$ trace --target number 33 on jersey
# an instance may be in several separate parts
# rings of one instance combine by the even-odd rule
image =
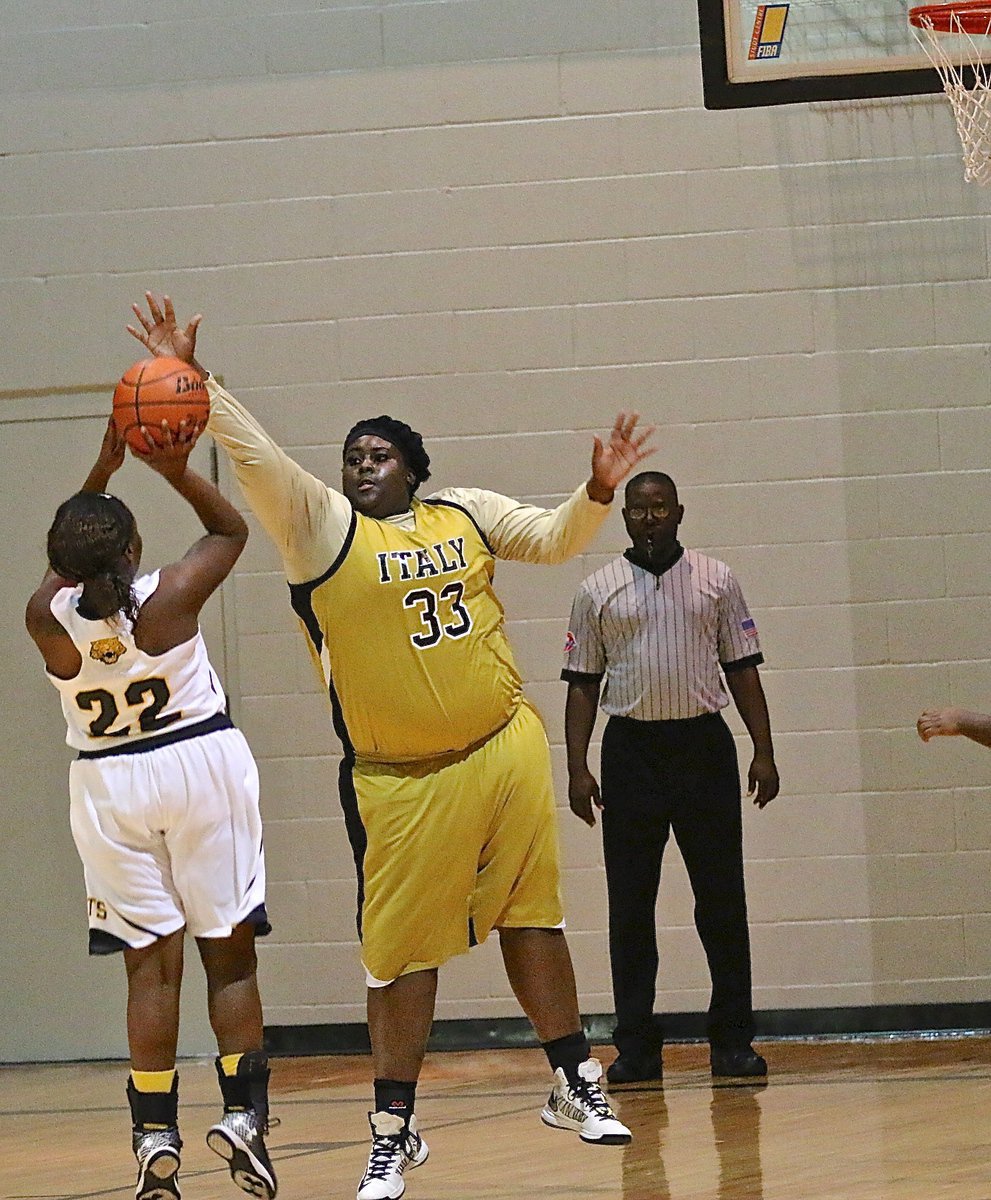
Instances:
[[[320,579],[290,586],[292,600],[352,746],[360,759],[390,762],[409,761],[463,750],[508,723],[521,701],[522,685],[504,630],[502,608],[491,587],[495,561],[485,539],[467,511],[452,502],[413,500],[414,528],[409,528],[355,514],[341,554]]]

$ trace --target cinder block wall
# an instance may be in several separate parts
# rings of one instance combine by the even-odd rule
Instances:
[[[0,159],[1,288],[7,345],[0,421],[20,420],[41,395],[53,420],[105,409],[104,386],[136,356],[120,329],[145,287],[172,294],[182,317],[202,310],[201,356],[303,465],[334,482],[342,434],[360,414],[401,414],[428,437],[436,485],[473,484],[552,504],[587,474],[592,432],[607,428],[617,407],[635,407],[659,427],[656,465],[677,478],[686,507],[683,539],[731,562],[758,617],[782,782],[781,799],[745,820],[757,1006],[781,1008],[984,1000],[991,968],[989,756],[971,743],[920,744],[914,717],[928,703],[991,704],[987,588],[990,542],[987,193],[964,184],[949,114],[941,97],[716,113],[703,111],[694,6],[578,0],[435,0],[297,4],[101,6],[85,15],[52,0],[6,12],[0,47],[5,153]],[[289,1025],[361,1020],[364,992],[354,935],[352,867],[336,799],[337,748],[270,547],[257,527],[225,598],[225,646],[236,711],[261,763],[275,936],[261,952],[267,1022]],[[564,804],[560,651],[575,584],[626,543],[617,512],[591,554],[558,569],[502,566],[496,575],[520,661],[549,729]],[[601,849],[565,808],[561,813],[570,932],[586,1012],[610,1011]],[[708,983],[683,870],[672,849],[662,888],[660,1007],[704,1009]],[[439,1017],[516,1015],[492,945],[443,973]],[[48,712],[50,688],[32,675],[26,704]],[[39,802],[24,778],[7,802],[29,808]]]

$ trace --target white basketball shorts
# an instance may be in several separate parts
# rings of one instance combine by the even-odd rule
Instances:
[[[231,727],[143,752],[75,760],[70,767],[70,817],[72,833],[83,865],[87,895],[91,953],[106,953],[126,947],[141,948],[185,926],[194,937],[227,938],[239,923],[251,918],[266,933],[265,876],[257,767],[242,732]]]

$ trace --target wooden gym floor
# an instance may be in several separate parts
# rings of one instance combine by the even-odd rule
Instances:
[[[543,1127],[538,1115],[550,1078],[540,1050],[431,1054],[420,1085],[416,1111],[430,1148],[430,1161],[408,1175],[408,1200],[566,1200],[811,1200],[991,1200],[991,1037],[971,1035],[918,1039],[759,1043],[772,1068],[768,1086],[712,1087],[704,1045],[671,1045],[665,1051],[665,1085],[613,1091],[614,1107],[636,1137],[630,1148],[585,1146],[572,1135]],[[0,1111],[4,1148],[0,1166],[2,1200],[76,1200],[133,1196],[134,1170],[124,1092],[126,1064],[102,1063],[4,1067]],[[280,1120],[268,1139],[284,1200],[352,1198],[366,1160],[370,1059],[364,1056],[273,1059],[272,1115]],[[196,1060],[180,1063],[180,1121],[185,1143],[181,1181],[184,1200],[235,1200],[239,1195],[220,1160],[207,1150],[202,1137],[219,1112],[213,1062]],[[612,1048],[601,1047],[602,1061],[611,1061]]]

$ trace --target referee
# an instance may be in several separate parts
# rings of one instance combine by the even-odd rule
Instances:
[[[734,739],[720,712],[732,696],[753,741],[754,755],[748,772],[749,792],[762,809],[779,791],[766,702],[757,667],[763,661],[755,625],[737,582],[726,564],[680,545],[676,535],[684,513],[673,479],[660,472],[644,472],[627,483],[623,516],[632,547],[581,583],[573,604],[562,678],[567,681],[566,728],[570,807],[590,827],[596,823],[592,805],[601,810],[609,909],[609,943],[617,1024],[613,1035],[619,1054],[606,1076],[614,1084],[662,1078],[663,1027],[653,1013],[658,965],[655,914],[663,850],[672,830],[688,871],[695,901],[695,922],[708,962],[712,986],[707,1028],[712,1076],[766,1076],[767,1064],[751,1045],[754,1032],[749,939],[744,884],[740,779]],[[586,761],[601,691],[601,705],[609,718],[602,738],[601,791]]]

